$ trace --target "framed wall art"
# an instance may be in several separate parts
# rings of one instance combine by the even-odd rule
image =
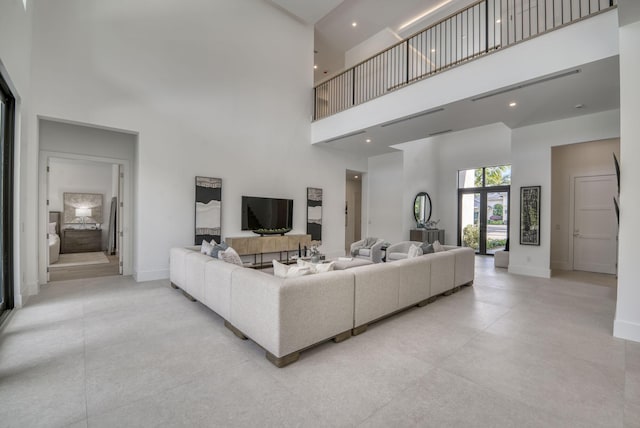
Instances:
[[[63,214],[63,224],[103,224],[103,194],[85,193],[79,193],[63,192],[63,203],[64,207]]]
[[[520,188],[520,245],[540,245],[540,200],[541,186],[528,186]]]
[[[307,187],[307,234],[311,235],[311,240],[316,242],[320,246],[322,238],[322,208],[323,190],[319,188],[315,188]]]
[[[196,203],[195,210],[195,245],[200,245],[204,241],[210,241],[213,239],[220,244],[221,236],[221,195],[222,179],[218,178],[202,177],[197,176],[195,180],[195,199]]]

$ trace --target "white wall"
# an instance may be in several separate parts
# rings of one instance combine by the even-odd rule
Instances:
[[[514,222],[519,222],[520,209],[519,204],[519,187],[541,185],[540,246],[519,245],[519,231],[516,226],[510,229],[510,249],[509,272],[527,275],[546,277],[550,277],[551,207],[551,147],[582,142],[615,138],[619,137],[619,110],[599,113],[524,127],[512,130],[512,190],[514,199],[511,208],[511,217]]]
[[[108,244],[110,205],[113,192],[113,164],[107,163],[59,158],[51,158],[49,162],[49,210],[64,212],[63,194],[66,192],[103,194],[102,244],[102,250],[106,250]]]
[[[403,218],[402,213],[404,201],[402,189],[403,183],[403,152],[398,152],[372,157],[368,159],[367,187],[368,195],[366,212],[363,216],[366,220],[364,237],[375,237],[382,238],[392,243],[407,239],[403,230]]]
[[[14,304],[20,308],[26,300],[30,284],[36,284],[37,277],[35,273],[37,259],[31,258],[27,250],[36,240],[36,231],[25,228],[24,217],[29,215],[30,209],[35,212],[35,205],[29,205],[27,193],[21,190],[22,184],[30,173],[36,169],[37,161],[37,153],[28,145],[29,117],[31,52],[32,9],[30,1],[25,4],[22,0],[5,0],[0,3],[0,73],[8,82],[17,100],[14,167],[15,175],[14,216],[15,220],[14,227]]]
[[[422,190],[428,192],[432,201],[432,220],[440,220],[438,227],[445,230],[445,243],[457,246],[458,210],[457,174],[459,170],[488,166],[511,164],[511,130],[502,123],[498,123],[454,133],[445,134],[394,146],[402,150],[404,155],[403,172],[403,202],[401,214],[403,221],[403,240],[409,239],[409,230],[416,226],[412,208],[415,195]]]
[[[345,52],[345,69],[352,67],[361,62],[381,52],[387,48],[401,41],[403,37],[401,37],[390,29],[386,28],[359,44],[350,49]]]
[[[618,138],[610,140],[597,141],[554,147],[552,149],[551,206],[551,228],[550,239],[551,269],[573,270],[573,256],[572,203],[571,185],[575,177],[614,174],[615,170],[612,152],[620,159],[620,143]]]
[[[640,82],[637,77],[640,73],[640,57],[637,50],[640,45],[640,7],[631,5],[636,2],[626,0],[620,3],[626,12],[633,12],[626,15],[627,22],[633,22],[619,29],[620,51],[620,86],[621,90],[620,111],[621,141],[620,146],[621,180],[619,245],[618,294],[614,332],[615,336],[640,342],[640,287],[638,287],[638,278],[640,274],[638,259],[638,218],[640,218],[640,199],[638,195],[637,186],[640,181],[640,123]]]
[[[306,187],[323,187],[323,252],[343,254],[344,238],[345,169],[366,170],[366,163],[309,145],[313,52],[313,30],[262,0],[218,0],[156,1],[151,9],[146,2],[118,0],[108,1],[65,0],[35,4],[33,81],[35,115],[128,130],[138,133],[136,234],[135,241],[144,243],[145,251],[136,250],[135,269],[138,280],[168,277],[168,249],[194,243],[194,176],[222,177],[222,236],[241,236],[240,207],[242,195],[284,197],[294,199],[294,233],[306,232]]]

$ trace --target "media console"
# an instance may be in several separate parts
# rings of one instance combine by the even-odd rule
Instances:
[[[301,234],[291,234],[293,235],[275,236],[256,236],[228,237],[224,241],[231,247],[233,247],[240,256],[254,255],[254,262],[251,267],[264,267],[272,265],[270,259],[266,264],[263,260],[263,255],[270,253],[278,253],[280,262],[284,262],[288,261],[290,252],[296,251],[300,248],[311,247],[311,235]],[[282,258],[283,253],[287,256]],[[260,256],[260,260],[258,262],[258,256]]]

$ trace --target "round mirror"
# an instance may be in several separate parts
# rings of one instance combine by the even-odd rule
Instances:
[[[425,192],[421,192],[416,195],[414,202],[414,213],[415,219],[419,227],[423,227],[429,221],[431,217],[432,206],[430,196]]]

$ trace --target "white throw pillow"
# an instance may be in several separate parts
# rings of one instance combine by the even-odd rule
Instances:
[[[274,259],[272,261],[274,272],[274,276],[282,278],[285,278],[290,267],[286,265],[281,263]]]
[[[290,267],[286,275],[287,278],[291,278],[296,277],[308,275],[313,273],[309,267],[308,267],[292,266],[294,267]]]
[[[335,261],[332,261],[328,263],[321,263],[316,265],[316,271],[319,273],[333,271],[335,266]]]
[[[56,234],[56,222],[52,222],[48,224],[48,233],[51,234]]]
[[[423,254],[422,248],[421,247],[414,244],[411,244],[410,248],[409,248],[407,256],[408,258],[412,258],[420,256]]]
[[[236,251],[231,247],[230,247],[225,250],[226,251],[221,251],[219,254],[219,258],[228,263],[237,264],[235,265],[243,266],[243,264],[242,260]]]
[[[446,251],[444,247],[442,246],[440,242],[436,240],[432,245],[433,245],[434,252],[441,252]]]
[[[208,242],[203,240],[201,246],[200,251],[202,254],[209,255],[211,254],[211,250],[213,249],[213,245],[212,245]]]

